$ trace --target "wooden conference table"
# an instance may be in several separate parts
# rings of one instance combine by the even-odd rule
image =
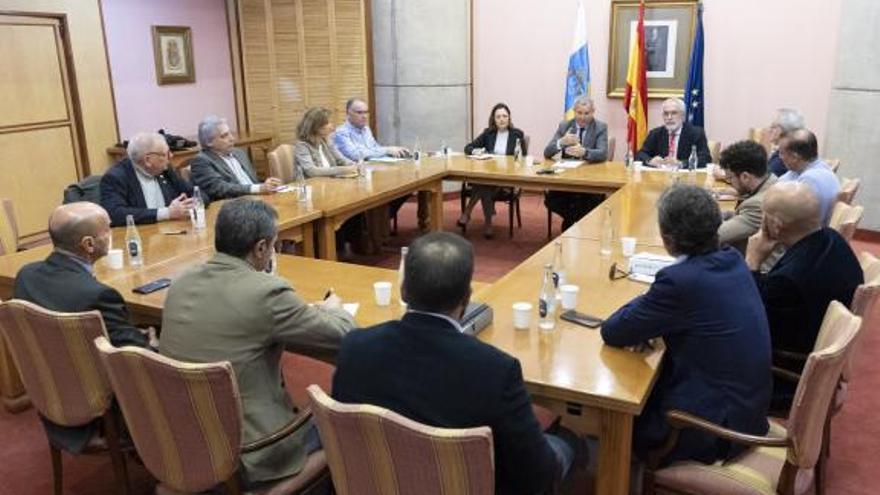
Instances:
[[[552,175],[541,175],[506,158],[475,162],[464,157],[426,158],[421,164],[370,165],[370,176],[366,180],[309,179],[313,200],[300,203],[293,193],[259,197],[278,208],[280,231],[303,236],[313,223],[318,225],[319,251],[324,257],[335,259],[333,232],[345,219],[410,192],[422,190],[431,193],[432,228],[440,227],[442,210],[441,181],[449,179],[528,188],[596,192],[611,195],[605,202],[558,238],[562,243],[568,280],[581,287],[578,310],[604,318],[648,287],[628,280],[609,281],[608,272],[611,262],[624,262],[619,251],[619,236],[636,236],[638,249],[663,253],[654,210],[655,199],[673,181],[668,173],[649,171],[628,174],[620,163],[590,165]],[[495,322],[478,337],[520,359],[526,384],[535,401],[561,414],[565,423],[580,431],[597,435],[600,447],[595,493],[620,494],[628,493],[631,437],[634,417],[642,411],[658,373],[665,347],[661,346],[646,354],[605,346],[598,331],[559,321],[552,332],[539,331],[534,317],[531,330],[513,330],[511,305],[517,301],[537,302],[543,265],[552,261],[554,245],[550,243],[490,286],[475,286],[475,299],[493,306]],[[167,290],[144,296],[133,294],[131,288],[161,277],[174,278],[187,268],[208,259],[213,254],[213,220],[219,208],[208,209],[208,229],[193,234],[187,222],[172,222],[138,227],[145,245],[146,265],[139,269],[110,270],[103,260],[96,265],[96,277],[119,290],[139,322],[159,321]],[[396,271],[293,256],[279,256],[279,275],[289,280],[305,300],[319,300],[327,288],[333,286],[345,302],[360,302],[357,323],[366,326],[400,316],[403,308],[395,302],[385,308],[374,305],[372,283],[379,280],[397,281]],[[45,246],[0,258],[0,298],[9,298],[15,274],[23,264],[44,258],[51,249]],[[610,207],[616,237],[612,256],[604,259],[598,254],[604,205]],[[25,392],[8,378],[0,383],[6,405]],[[4,350],[0,357],[0,378],[5,365],[8,376],[12,364]],[[114,245],[121,246],[125,228],[114,229]],[[700,172],[694,181],[711,186]],[[186,235],[167,233],[187,229]]]

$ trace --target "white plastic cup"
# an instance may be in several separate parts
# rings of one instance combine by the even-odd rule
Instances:
[[[534,164],[534,157],[530,155],[527,155],[525,158],[525,163],[526,167],[532,167]]]
[[[643,166],[644,165],[642,161],[635,161],[633,162],[634,170],[638,172],[639,172],[642,170]]]
[[[621,237],[622,252],[623,256],[628,258],[634,255],[636,247],[636,237]]]
[[[707,175],[711,177],[714,176],[716,165],[717,164],[711,163],[707,163],[705,168]]]
[[[107,265],[112,269],[122,269],[124,265],[124,254],[122,249],[109,249],[107,253]]]
[[[531,324],[532,304],[525,302],[518,302],[513,304],[512,308],[513,310],[513,324],[515,329],[529,329]]]
[[[579,289],[578,285],[568,284],[560,286],[559,290],[561,295],[561,304],[563,310],[571,310],[576,308]]]
[[[374,288],[376,304],[379,306],[386,306],[390,305],[391,299],[391,292],[392,286],[391,282],[384,281],[374,282]]]

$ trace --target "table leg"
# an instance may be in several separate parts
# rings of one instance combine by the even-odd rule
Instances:
[[[599,411],[600,418],[599,431],[599,454],[595,493],[612,495],[616,494],[625,495],[629,492],[633,416],[625,413],[607,410]]]
[[[434,188],[429,192],[430,196],[430,230],[435,231],[441,231],[443,227],[443,199],[442,182],[438,182],[435,188]]]
[[[301,231],[303,239],[303,256],[313,258],[315,257],[314,230],[314,228],[311,222],[301,225]]]
[[[320,220],[319,234],[318,238],[319,246],[318,244],[320,258],[333,261],[337,259],[334,222],[332,218],[324,218]]]
[[[417,196],[418,201],[417,216],[419,229],[424,232],[428,230],[430,221],[429,216],[430,212],[429,201],[429,191],[418,191]]]

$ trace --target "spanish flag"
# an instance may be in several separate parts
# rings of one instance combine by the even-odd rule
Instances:
[[[638,21],[634,38],[631,40],[624,101],[624,107],[628,114],[627,123],[627,142],[634,155],[639,151],[647,135],[647,97],[645,41],[644,28],[644,15],[645,9],[644,0],[640,2]]]

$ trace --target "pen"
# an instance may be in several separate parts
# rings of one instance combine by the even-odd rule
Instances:
[[[323,298],[323,300],[327,300],[334,292],[334,290],[331,286],[326,292]]]

